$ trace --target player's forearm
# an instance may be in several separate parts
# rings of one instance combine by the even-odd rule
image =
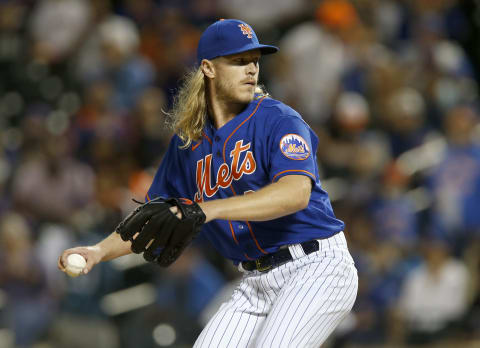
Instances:
[[[101,261],[108,261],[131,253],[131,242],[127,242],[123,241],[118,233],[114,232],[93,247],[98,249],[101,254]]]
[[[308,204],[311,191],[311,182],[309,178],[304,176],[292,176],[285,176],[279,181],[265,187],[258,191],[245,195],[238,196],[201,203],[201,207],[207,217],[207,222],[215,219],[232,220],[267,221],[294,213],[305,208]]]

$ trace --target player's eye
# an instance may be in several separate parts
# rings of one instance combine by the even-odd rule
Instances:
[[[241,66],[247,65],[251,63],[254,63],[254,65],[258,66],[259,62],[259,58],[237,58],[233,60],[233,63],[237,65],[243,65]]]

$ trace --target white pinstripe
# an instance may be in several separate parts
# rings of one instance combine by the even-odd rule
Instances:
[[[234,292],[230,300],[223,304],[201,333],[193,348],[216,347],[275,347],[318,347],[323,343],[352,307],[356,297],[358,282],[357,273],[347,247],[343,232],[319,242],[319,251],[306,256],[300,245],[288,246],[294,260],[264,273],[256,272],[246,272],[239,286]]]

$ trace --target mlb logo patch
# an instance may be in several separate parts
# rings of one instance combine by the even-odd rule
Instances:
[[[288,134],[283,136],[280,142],[280,148],[283,154],[288,158],[294,160],[304,160],[308,158],[311,152],[309,147],[307,143],[300,135],[296,134]]]

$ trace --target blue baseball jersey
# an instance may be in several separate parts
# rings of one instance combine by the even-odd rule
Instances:
[[[297,112],[284,104],[271,98],[258,95],[243,111],[223,126],[217,130],[208,120],[204,130],[202,139],[192,143],[187,149],[181,149],[183,142],[178,136],[174,135],[147,194],[147,201],[159,196],[166,197],[183,197],[200,202],[231,197],[250,193],[278,180],[285,175],[305,175],[313,181],[311,196],[308,207],[293,214],[272,220],[260,222],[240,221],[214,220],[204,225],[202,229],[203,234],[223,256],[232,260],[236,263],[257,258],[277,250],[283,245],[329,237],[344,229],[344,223],[335,217],[327,193],[321,188],[316,157],[318,138]]]

